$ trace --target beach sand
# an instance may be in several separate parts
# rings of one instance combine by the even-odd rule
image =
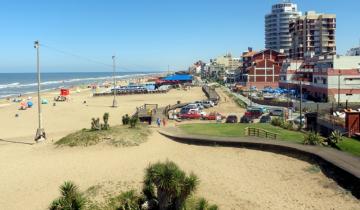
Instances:
[[[110,112],[110,125],[119,124],[124,113],[133,114],[135,107],[148,103],[157,103],[161,105],[172,104],[179,100],[183,102],[198,100],[205,97],[200,88],[193,88],[189,91],[173,90],[166,94],[118,96],[119,107],[115,109],[110,107],[113,97],[90,97],[89,91],[73,94],[71,102],[58,102],[56,108],[50,104],[44,106],[44,126],[49,136],[49,141],[39,144],[29,145],[33,140],[37,124],[36,107],[25,111],[18,111],[15,105],[0,107],[0,138],[7,141],[0,141],[0,209],[46,209],[53,199],[59,195],[58,187],[66,180],[72,180],[83,190],[95,185],[107,183],[104,187],[123,189],[133,188],[137,189],[141,188],[145,168],[151,163],[168,160],[174,161],[183,169],[188,172],[192,171],[199,176],[201,181],[196,195],[203,196],[211,202],[219,205],[220,209],[360,209],[360,202],[337,185],[333,180],[326,177],[321,171],[313,170],[314,166],[307,162],[282,155],[248,149],[189,145],[175,142],[157,133],[155,127],[147,142],[139,146],[123,148],[100,145],[84,148],[79,147],[71,148],[56,148],[52,142],[72,131],[89,127],[91,117],[101,117],[104,112]],[[244,111],[228,100],[221,102],[218,109],[223,113],[240,113]],[[47,93],[48,100],[54,97],[53,93]],[[17,113],[21,115],[17,118],[13,117]],[[82,104],[84,100],[88,101],[86,105]]]

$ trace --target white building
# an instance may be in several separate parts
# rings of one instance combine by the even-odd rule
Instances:
[[[297,11],[297,5],[293,3],[285,2],[284,3],[280,3],[273,5],[271,13],[265,16],[265,48],[274,50],[279,51],[284,50],[285,55],[289,55],[289,50],[291,46],[291,36],[289,32],[289,24],[291,20],[293,20],[301,15],[301,12]]]

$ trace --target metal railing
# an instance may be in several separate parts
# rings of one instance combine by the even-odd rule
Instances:
[[[278,134],[270,132],[260,128],[248,127],[246,127],[245,130],[245,134],[248,136],[255,136],[257,137],[264,138],[277,139]]]

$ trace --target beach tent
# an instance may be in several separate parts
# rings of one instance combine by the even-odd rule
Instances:
[[[32,101],[28,101],[27,103],[27,107],[30,108],[33,106],[33,102]]]
[[[162,79],[162,80],[167,81],[192,81],[193,77],[192,75],[187,74],[183,74],[181,75],[170,75]]]
[[[61,89],[60,90],[60,95],[63,96],[69,96],[70,94],[70,93],[69,89],[65,89],[63,88]]]
[[[48,100],[46,99],[42,99],[41,102],[41,104],[48,104]]]

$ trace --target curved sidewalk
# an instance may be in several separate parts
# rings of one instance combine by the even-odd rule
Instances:
[[[174,127],[167,128],[159,129],[159,133],[172,139],[185,143],[190,143],[206,145],[218,145],[250,148],[267,151],[275,151],[281,153],[306,155],[307,156],[323,163],[322,165],[326,167],[325,172],[346,188],[352,188],[350,189],[356,197],[360,198],[360,158],[334,149],[318,146],[312,146],[299,144],[283,141],[253,137],[220,137],[196,135],[190,135],[185,133],[178,128]]]

